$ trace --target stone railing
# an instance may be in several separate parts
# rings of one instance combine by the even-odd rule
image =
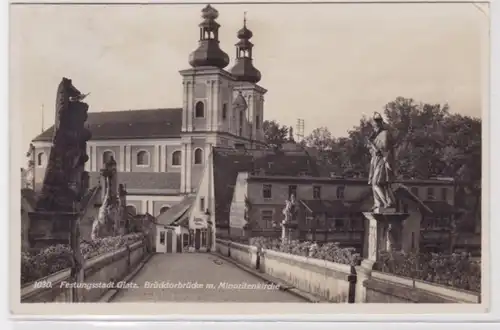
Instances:
[[[480,294],[423,281],[415,280],[381,272],[372,271],[373,263],[367,260],[363,261],[360,266],[353,267],[343,264],[264,249],[260,250],[255,247],[224,240],[216,239],[216,251],[224,256],[229,257],[238,263],[260,271],[282,281],[300,290],[319,297],[331,302],[366,303],[480,303]]]
[[[351,266],[327,261],[284,253],[266,249],[260,250],[256,247],[228,241],[217,239],[216,243],[216,251],[225,256],[229,257],[235,261],[246,266],[253,268],[280,280],[302,291],[313,294],[325,300],[336,302],[347,302],[350,294],[354,300],[354,294],[355,276],[351,271]]]
[[[109,290],[117,285],[141,263],[148,254],[147,249],[143,242],[137,242],[116,251],[107,253],[90,259],[85,262],[83,279],[82,283],[78,284],[77,294],[79,302],[96,302]],[[28,284],[21,288],[21,302],[25,303],[36,302],[74,302],[71,285],[73,284],[70,274],[71,270],[68,268]]]
[[[473,292],[445,286],[437,284],[375,271],[373,271],[370,277],[362,284],[364,288],[359,288],[365,291],[365,302],[370,303],[480,303],[480,294]]]

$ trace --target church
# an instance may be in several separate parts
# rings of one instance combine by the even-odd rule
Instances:
[[[183,87],[183,103],[179,108],[157,109],[144,109],[121,111],[90,112],[87,121],[88,128],[92,134],[92,138],[88,143],[87,151],[89,158],[85,168],[90,174],[90,188],[98,184],[100,170],[105,162],[113,157],[117,164],[120,182],[127,188],[127,206],[129,213],[159,215],[182,201],[184,197],[196,191],[212,148],[216,146],[232,147],[261,148],[265,145],[262,127],[264,112],[264,97],[266,90],[258,84],[262,75],[253,65],[253,55],[252,32],[247,28],[245,20],[241,29],[237,32],[236,57],[232,66],[229,70],[230,58],[219,46],[219,36],[218,11],[208,4],[202,11],[202,21],[199,25],[199,45],[189,56],[190,67],[180,71]],[[52,126],[32,140],[34,169],[33,178],[35,190],[41,186],[48,160],[54,127]]]

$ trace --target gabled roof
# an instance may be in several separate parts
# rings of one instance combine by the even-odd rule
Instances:
[[[118,172],[118,182],[125,185],[127,191],[137,190],[146,193],[149,191],[161,191],[170,190],[173,192],[179,191],[180,187],[180,181],[181,177],[180,173],[168,172]],[[100,172],[89,172],[90,181],[89,185],[94,186],[99,184],[100,176]]]
[[[158,138],[180,138],[182,123],[182,108],[170,108],[168,109],[154,109],[134,110],[116,111],[94,112],[89,112],[86,124],[92,135],[92,140],[134,139],[138,139],[145,138],[149,139]],[[52,141],[54,126],[51,127],[36,137],[33,142],[44,141],[48,142]]]
[[[186,214],[190,212],[192,206],[196,199],[196,195],[188,195],[183,198],[178,204],[176,204],[166,211],[161,214],[157,217],[157,223],[161,225],[171,225],[176,222]]]
[[[315,160],[305,151],[296,151],[291,152],[266,149],[249,150],[247,149],[235,149],[215,147],[212,152],[214,180],[215,208],[215,218],[218,226],[225,226],[229,225],[229,220],[230,206],[234,191],[234,186],[239,172],[247,172],[256,173],[263,170],[267,175],[282,175],[297,176],[305,171],[308,176],[319,176],[318,166]]]

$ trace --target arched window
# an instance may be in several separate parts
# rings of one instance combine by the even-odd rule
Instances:
[[[175,166],[180,166],[181,164],[181,150],[180,152],[179,150],[172,153],[172,165]]]
[[[159,212],[160,215],[164,213],[165,212],[171,208],[168,206],[165,206],[161,207],[161,208]]]
[[[44,152],[40,152],[37,156],[37,166],[44,166],[45,162],[45,154]]]
[[[105,164],[113,158],[114,158],[114,153],[111,151],[105,151],[103,154],[102,160],[103,158],[103,164]]]
[[[203,118],[204,116],[204,103],[202,101],[198,101],[195,106],[195,117],[198,118]]]
[[[149,152],[142,150],[137,153],[137,165],[142,166],[149,166],[150,162],[150,156]]]
[[[136,214],[137,216],[137,211],[135,206],[133,205],[129,205],[126,207],[126,211],[131,214],[135,216]]]
[[[202,149],[198,148],[195,150],[194,157],[194,164],[202,164],[203,162],[203,153]]]

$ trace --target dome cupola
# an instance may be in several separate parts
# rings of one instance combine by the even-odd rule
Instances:
[[[246,12],[245,14],[243,28],[238,31],[237,35],[239,42],[235,44],[236,48],[236,62],[234,66],[231,70],[231,73],[237,81],[244,81],[254,83],[258,83],[261,79],[261,75],[260,71],[256,69],[253,65],[253,61],[252,54],[253,44],[249,41],[253,36],[252,31],[247,28],[246,23]]]
[[[218,32],[220,25],[215,21],[218,17],[219,14],[217,10],[210,5],[207,5],[202,11],[202,15],[203,21],[199,24],[200,32],[199,46],[195,51],[190,54],[189,63],[192,67],[201,67],[210,66],[217,67],[221,69],[225,68],[229,63],[229,57],[225,52],[220,49],[219,45]]]

